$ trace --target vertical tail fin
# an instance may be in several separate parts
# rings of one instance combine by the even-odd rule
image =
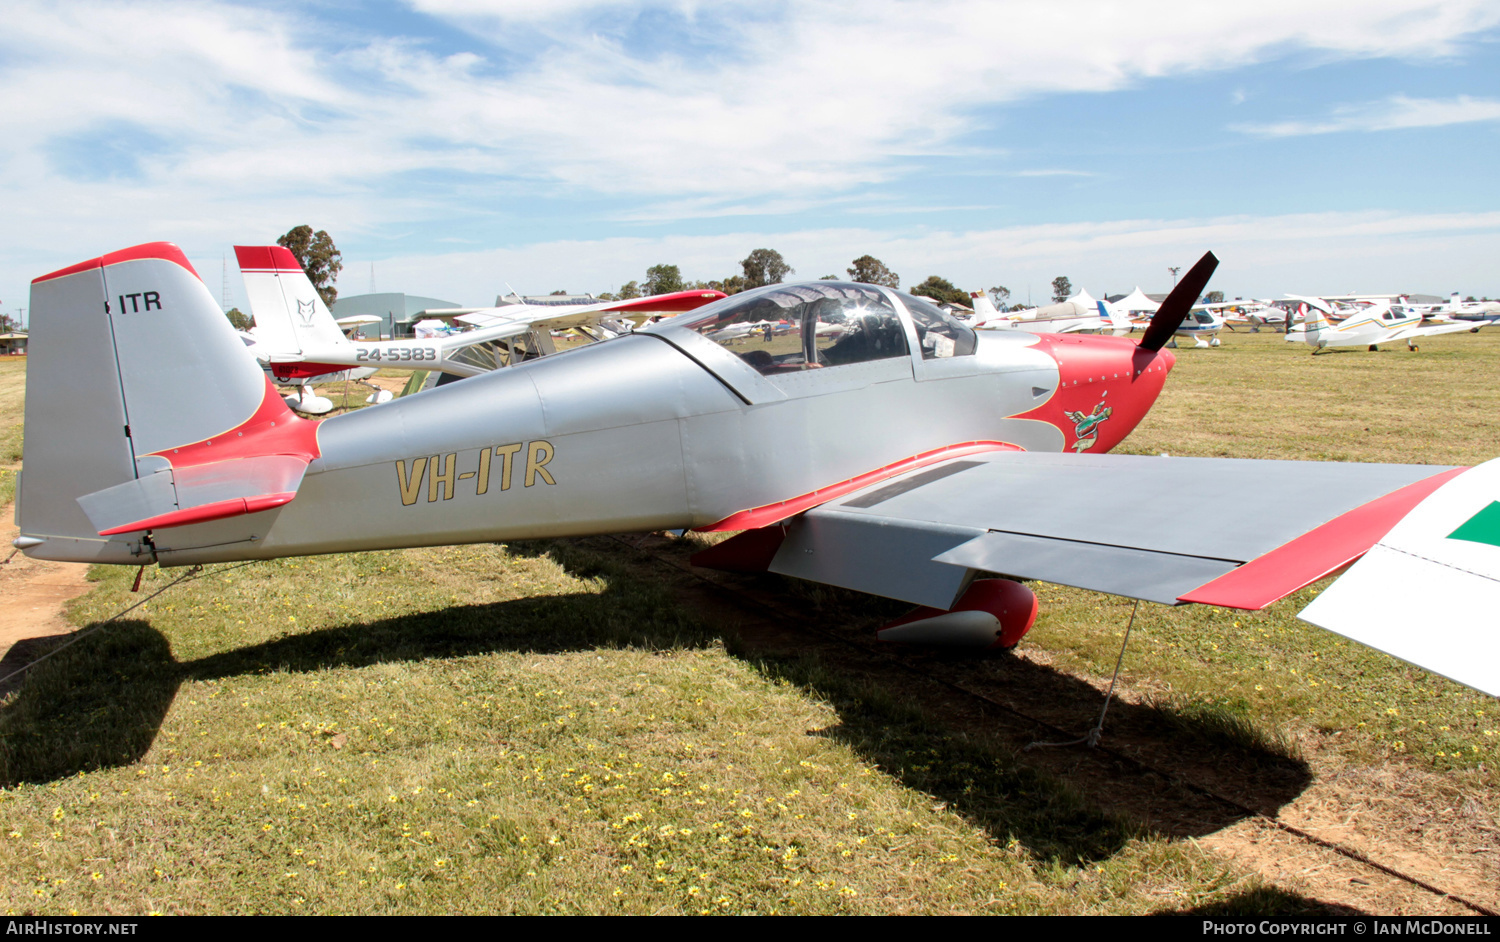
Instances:
[[[1318,305],[1305,304],[1304,321],[1304,327],[1305,333],[1302,339],[1306,342],[1315,346],[1319,346],[1323,332],[1332,326]]]
[[[21,549],[41,558],[128,562],[151,558],[137,527],[106,540],[122,526],[173,517],[184,523],[247,512],[244,499],[294,492],[316,446],[310,423],[299,423],[270,388],[262,372],[181,250],[169,243],[152,243],[106,255],[35,279],[31,297],[32,326],[23,467],[18,503]],[[206,504],[236,502],[241,509],[202,510]],[[278,454],[269,464],[245,460]]]
[[[973,308],[976,319],[981,322],[998,316],[999,312],[987,293],[982,292],[970,292],[970,296],[973,303]]]
[[[1099,316],[1110,323],[1113,335],[1118,336],[1128,336],[1132,330],[1131,320],[1120,310],[1102,299],[1096,302]]]
[[[260,247],[235,246],[236,258],[246,285],[248,301],[260,341],[272,349],[290,353],[349,342],[293,254],[281,245]]]

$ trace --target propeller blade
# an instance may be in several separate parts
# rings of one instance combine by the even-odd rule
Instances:
[[[1211,252],[1207,252],[1178,283],[1156,312],[1140,342],[1140,347],[1153,352],[1161,349],[1179,328],[1202,293],[1218,264],[1218,260]]]

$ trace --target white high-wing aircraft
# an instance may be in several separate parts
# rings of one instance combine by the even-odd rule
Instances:
[[[726,296],[718,291],[690,291],[652,297],[569,306],[518,304],[486,309],[457,309],[465,315],[456,319],[475,325],[475,329],[445,336],[381,341],[354,341],[345,335],[292,253],[282,246],[235,246],[255,326],[251,351],[279,384],[301,386],[300,394],[287,400],[293,408],[316,415],[331,410],[328,400],[309,396],[308,379],[341,375],[361,380],[380,368],[437,371],[461,378],[478,375],[504,363],[480,345],[505,343],[511,363],[555,352],[547,328],[597,326],[611,313],[635,310],[684,312]],[[627,328],[619,324],[619,330],[604,332],[610,337]],[[388,400],[377,392],[372,401]]]
[[[974,326],[979,329],[1011,329],[1037,333],[1111,333],[1117,336],[1127,336],[1133,327],[1127,316],[1101,301],[1097,301],[1083,292],[1062,302],[1042,307],[1004,313],[999,312],[985,292],[970,292],[974,305]]]
[[[1490,301],[1476,301],[1466,302],[1461,299],[1458,293],[1454,292],[1447,303],[1439,306],[1434,313],[1444,314],[1453,319],[1474,320],[1487,320],[1500,317],[1500,302]]]
[[[1493,321],[1477,322],[1463,322],[1422,326],[1421,314],[1395,312],[1389,299],[1372,303],[1336,324],[1331,323],[1320,308],[1309,306],[1303,331],[1288,333],[1287,341],[1302,341],[1313,347],[1313,354],[1327,348],[1364,346],[1373,351],[1382,343],[1404,341],[1413,352],[1418,349],[1418,340],[1423,337],[1467,331],[1473,332]]]
[[[519,338],[530,333],[547,348],[542,352],[552,352],[550,343],[543,338],[543,334],[573,330],[594,341],[604,340],[633,331],[636,325],[633,317],[687,312],[727,296],[722,292],[710,289],[692,289],[684,291],[583,304],[571,301],[563,303],[518,298],[513,303],[497,299],[497,306],[485,308],[434,309],[427,313],[437,316],[451,316],[454,321],[484,330],[508,328],[511,336]],[[517,363],[540,354],[525,355],[525,350],[518,349],[511,362]]]

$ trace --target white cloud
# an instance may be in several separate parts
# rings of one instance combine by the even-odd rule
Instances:
[[[1500,100],[1479,98],[1462,95],[1449,99],[1420,99],[1397,95],[1380,101],[1339,107],[1326,119],[1288,121],[1265,124],[1239,124],[1230,126],[1232,130],[1264,137],[1285,137],[1353,131],[1378,131],[1439,126],[1500,120]]]
[[[1279,296],[1284,292],[1408,291],[1500,294],[1500,282],[1483,261],[1500,253],[1500,212],[1421,214],[1362,212],[1219,217],[1204,219],[1147,219],[958,231],[908,232],[863,228],[586,240],[559,240],[522,247],[392,259],[378,263],[381,289],[442,297],[467,303],[489,303],[505,281],[523,293],[612,290],[658,263],[677,264],[688,279],[716,279],[738,271],[738,261],[756,247],[774,247],[806,280],[846,270],[852,258],[868,253],[881,259],[910,286],[935,273],[976,291],[1000,282],[1023,301],[1029,282],[1035,298],[1046,295],[1052,278],[1061,273],[1098,296],[1142,284],[1147,290],[1168,290],[1168,265],[1191,265],[1204,251],[1213,250],[1223,262],[1213,284],[1233,296]],[[1469,273],[1482,270],[1489,282],[1479,285]]]
[[[418,8],[476,37],[468,50],[452,55],[421,39],[379,34],[375,13],[363,27],[323,20],[316,4],[269,9],[181,0],[43,2],[11,0],[0,42],[6,108],[0,110],[0,203],[8,210],[0,247],[0,296],[23,297],[15,281],[89,255],[158,237],[213,247],[275,236],[297,221],[336,226],[342,239],[400,228],[434,231],[438,220],[517,212],[519,232],[550,197],[617,199],[616,219],[699,219],[831,205],[862,185],[879,184],[877,196],[901,195],[894,184],[915,165],[907,157],[958,153],[986,106],[1058,93],[1115,90],[1149,78],[1239,67],[1307,48],[1332,57],[1431,57],[1452,54],[1465,39],[1500,22],[1500,7],[1485,0],[1272,0],[1252,5],[1208,4],[1195,0],[1035,2],[852,0],[815,4],[679,2],[412,0]],[[671,27],[663,37],[637,35],[644,9]]]
[[[1478,0],[1273,0],[1249,6],[1170,0],[1124,5],[1104,0],[1063,4],[952,0],[916,5],[889,0],[860,0],[766,8],[734,3],[625,4],[616,0],[579,0],[558,4],[418,0],[416,7],[482,37],[480,51],[444,57],[419,41],[352,32],[283,7],[271,13],[231,6],[155,0],[123,6],[86,0],[61,7],[23,1],[9,5],[0,54],[6,56],[7,101],[0,132],[22,171],[56,176],[44,147],[60,135],[89,133],[106,121],[134,123],[172,145],[141,163],[142,184],[170,192],[201,185],[225,192],[300,187],[309,192],[376,187],[405,172],[453,172],[610,194],[708,198],[823,193],[891,179],[903,171],[897,157],[943,153],[975,125],[975,108],[1044,94],[1116,89],[1145,78],[1246,65],[1300,46],[1342,56],[1430,56],[1448,53],[1463,36],[1500,22],[1500,9]],[[643,8],[676,18],[684,35],[647,43],[620,31]]]

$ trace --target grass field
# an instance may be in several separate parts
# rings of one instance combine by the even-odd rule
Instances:
[[[1302,911],[1310,904],[1202,848],[1095,805],[1061,776],[890,687],[812,655],[776,654],[745,644],[606,548],[567,543],[460,547],[291,560],[211,570],[38,666],[0,709],[0,904],[10,913],[852,912],[1259,913]],[[1235,748],[1433,771],[1492,813],[1500,718],[1496,702],[1295,621],[1305,594],[1262,613],[1142,605],[1126,666],[1127,681],[1156,705],[1167,746]],[[1421,350],[1312,356],[1275,335],[1228,334],[1218,350],[1182,350],[1161,401],[1124,452],[1473,464],[1500,448],[1500,417],[1483,407],[1500,353],[1500,334],[1435,338]],[[1041,585],[1042,615],[1024,648],[1046,653],[1061,670],[1108,678],[1130,608],[1117,598]],[[84,627],[129,605],[132,572],[99,569],[97,589],[76,602],[69,617]],[[1187,515],[1233,494],[1121,496]],[[0,371],[0,437],[19,414],[20,382]],[[143,592],[182,575],[148,571]]]
[[[11,466],[20,461],[22,452],[26,357],[0,357],[0,507],[13,500],[16,476]]]

